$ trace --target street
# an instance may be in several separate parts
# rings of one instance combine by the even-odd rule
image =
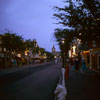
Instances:
[[[60,65],[52,64],[47,64],[43,65],[39,65],[35,67],[29,67],[29,68],[17,71],[2,75],[0,75],[0,100],[51,100],[52,95],[57,83],[61,72],[60,71],[60,67],[61,67]]]
[[[68,93],[67,98],[66,100],[99,100],[100,98],[100,74],[94,73],[96,72],[88,71],[87,72],[82,74],[79,72],[72,71],[70,70],[69,80],[66,81],[66,84]]]

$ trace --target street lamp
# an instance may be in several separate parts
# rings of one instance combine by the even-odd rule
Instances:
[[[65,43],[65,39],[63,37],[61,40],[62,47],[63,45],[62,52],[62,66],[64,69],[65,65],[65,49],[64,45]]]

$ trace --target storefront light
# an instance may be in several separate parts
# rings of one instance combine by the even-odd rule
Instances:
[[[25,51],[25,55],[27,56],[27,51]]]
[[[76,46],[73,46],[73,53],[75,56],[76,52]]]
[[[17,54],[18,57],[21,57],[21,54]]]
[[[71,58],[71,50],[69,50],[69,58]]]
[[[57,58],[55,55],[54,58]]]

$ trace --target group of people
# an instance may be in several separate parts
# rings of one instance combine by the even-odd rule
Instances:
[[[54,61],[55,64],[58,64],[59,60],[57,57]]]
[[[81,60],[77,58],[75,58],[73,62],[72,60],[71,63],[70,63],[72,67],[72,70],[79,71],[80,69],[81,72],[85,72],[87,69],[86,63],[84,58],[81,59]]]
[[[15,58],[14,60],[12,57],[11,62],[13,67],[16,67],[17,66],[17,62]]]
[[[68,59],[67,58],[66,63],[67,68],[69,65],[70,69],[71,67],[73,71],[74,69],[76,72],[81,71],[81,72],[85,72],[87,69],[86,63],[84,58],[80,59],[76,57],[77,58],[72,59]],[[54,61],[55,64],[58,64],[59,60],[57,57]]]

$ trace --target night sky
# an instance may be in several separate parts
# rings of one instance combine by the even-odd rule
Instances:
[[[55,12],[52,8],[57,5],[59,6],[63,6],[64,5],[62,1],[61,3],[62,0],[0,0],[0,33],[3,33],[5,29],[8,29],[16,33],[18,34],[16,35],[20,35],[25,39],[36,39],[39,45],[39,46],[44,48],[48,51],[51,51],[51,49],[53,45],[53,43],[58,51],[59,49],[56,42],[54,42],[53,33],[55,28],[60,27],[57,25],[53,23],[57,22],[56,19],[53,19],[53,15]]]

